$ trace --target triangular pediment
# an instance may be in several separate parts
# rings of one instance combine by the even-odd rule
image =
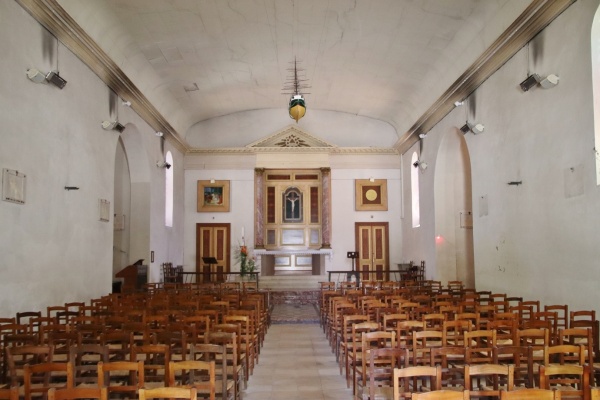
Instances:
[[[245,146],[249,148],[334,148],[335,146],[304,131],[296,126],[291,125],[276,133]]]

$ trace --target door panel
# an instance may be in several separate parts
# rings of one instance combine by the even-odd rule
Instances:
[[[355,232],[356,230],[356,247],[359,254],[358,265],[358,269],[361,273],[361,280],[385,280],[389,279],[389,250],[388,246],[389,240],[388,235],[389,223],[356,223]]]
[[[196,281],[221,281],[225,280],[224,274],[230,272],[230,262],[229,258],[230,250],[230,224],[197,224],[197,243],[196,272],[202,277]],[[205,265],[202,259],[204,257],[213,257],[217,259],[217,264]]]

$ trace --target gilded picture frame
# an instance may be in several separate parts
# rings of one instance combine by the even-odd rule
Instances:
[[[199,180],[197,183],[197,212],[230,212],[230,181],[226,180]]]
[[[387,183],[387,179],[357,179],[355,182],[355,207],[356,211],[388,211]]]

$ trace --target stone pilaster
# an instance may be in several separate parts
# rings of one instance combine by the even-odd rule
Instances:
[[[331,168],[321,168],[322,180],[322,204],[321,208],[322,214],[322,243],[321,248],[327,249],[331,248],[331,233],[332,229],[331,206]]]
[[[264,247],[264,199],[264,176],[265,168],[255,168],[255,198],[254,227],[255,249],[263,249]]]

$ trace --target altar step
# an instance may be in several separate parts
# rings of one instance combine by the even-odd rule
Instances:
[[[324,275],[277,275],[275,276],[260,276],[259,283],[261,290],[282,291],[296,291],[315,290],[319,290],[320,288],[319,282],[327,281],[328,277]]]

